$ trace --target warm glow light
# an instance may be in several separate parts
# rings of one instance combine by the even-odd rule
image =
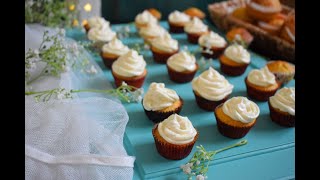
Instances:
[[[83,26],[89,22],[87,20],[83,20],[82,22],[82,26]]]
[[[84,9],[86,12],[90,12],[92,8],[91,4],[89,3],[88,3],[84,5]]]
[[[73,20],[73,26],[78,26],[79,24],[78,20],[74,19],[76,20]]]

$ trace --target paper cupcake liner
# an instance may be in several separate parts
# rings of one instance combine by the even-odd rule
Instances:
[[[159,154],[165,158],[172,160],[179,160],[183,159],[189,155],[192,150],[193,147],[198,138],[199,134],[198,131],[192,142],[185,144],[178,145],[172,144],[164,140],[157,131],[158,124],[155,124],[155,125],[152,130],[152,132],[157,150]]]
[[[198,67],[197,63],[196,65],[197,67],[194,71],[190,72],[178,72],[174,70],[167,65],[168,75],[169,73],[169,78],[173,81],[179,83],[183,83],[190,82],[194,77],[197,71]]]
[[[161,53],[154,51],[150,50],[152,51],[154,61],[158,63],[165,64],[170,56],[174,55],[174,54],[178,53],[179,49],[177,51],[169,53],[165,52]]]
[[[272,106],[270,103],[270,101],[268,101],[269,108],[270,112],[270,116],[272,121],[282,126],[287,127],[295,127],[295,116],[291,115],[287,113],[283,113],[278,111],[274,108]]]
[[[89,32],[90,28],[89,24],[87,23],[83,26],[87,34]]]
[[[112,71],[112,75],[113,75],[115,81],[116,87],[118,87],[122,85],[122,82],[126,82],[127,84],[135,87],[138,88],[142,87],[143,84],[146,76],[148,74],[146,73],[145,75],[136,77],[129,78],[129,77],[127,78],[121,77],[117,75]]]
[[[172,33],[184,33],[184,26],[179,26],[169,23],[169,31]]]
[[[198,44],[198,40],[201,35],[202,34],[199,34],[187,33],[187,38],[189,42],[194,44]]]
[[[102,51],[100,54],[104,64],[107,68],[111,69],[113,62],[117,60],[117,58],[107,58],[102,55]]]
[[[143,107],[144,110],[146,115],[147,115],[148,119],[155,123],[158,123],[169,117],[171,115],[177,113],[175,114],[179,114],[182,108],[184,102],[182,98],[179,96],[181,103],[182,101],[181,106],[177,107],[175,110],[166,112],[154,111],[149,111],[147,110]]]
[[[220,59],[219,60],[220,64],[220,68],[223,73],[230,76],[239,76],[243,74],[246,70],[248,66],[248,64],[240,64],[237,66],[233,66],[223,63],[224,62]],[[219,57],[221,58],[223,57]]]
[[[260,101],[268,101],[269,97],[273,96],[276,92],[279,89],[277,88],[270,90],[269,89],[263,90],[257,89],[254,87],[250,86],[250,84],[248,84],[248,82],[247,78],[245,78],[245,82],[247,90],[247,93],[250,98]]]
[[[209,54],[209,53],[203,51],[201,52],[202,56],[206,57],[204,58],[209,58],[218,59],[216,58],[220,57],[221,53],[222,55],[224,51],[226,47],[227,46],[220,48],[214,48],[214,47],[210,49],[214,52],[213,54]],[[207,48],[203,47],[201,48],[205,49]]]
[[[197,92],[196,94],[194,90],[193,93],[194,93],[197,105],[202,109],[208,111],[214,111],[217,106],[225,102],[229,97],[229,95],[226,96],[226,97],[219,101],[211,101],[204,98],[199,95],[197,95]]]
[[[214,112],[216,119],[218,131],[224,136],[235,139],[238,139],[243,137],[246,136],[246,135],[255,124],[256,123],[256,119],[255,121],[251,126],[243,127],[237,127],[229,125],[223,122],[219,117],[216,112],[215,110]],[[220,107],[222,105],[221,103]],[[220,106],[216,107],[219,108],[219,107]]]

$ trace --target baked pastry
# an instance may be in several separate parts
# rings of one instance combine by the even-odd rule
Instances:
[[[204,19],[205,17],[205,13],[199,9],[195,7],[192,7],[187,9],[183,12],[186,14],[190,16],[191,17],[196,17],[200,19]]]
[[[139,32],[140,36],[144,39],[145,43],[149,44],[150,45],[152,40],[156,38],[157,37],[165,35],[167,32],[163,27],[157,24],[153,23],[150,23],[145,26],[140,28]]]
[[[260,69],[255,69],[251,71],[245,79],[246,89],[247,87],[247,93],[249,97],[259,101],[267,101],[271,95],[272,96],[273,96],[279,87],[279,86],[278,82],[277,82],[274,74],[270,72],[268,68],[266,66]]]
[[[236,139],[244,137],[250,130],[255,124],[260,113],[260,110],[257,104],[249,100],[245,97],[237,96],[239,97],[233,97],[228,100],[222,104],[219,105],[214,111],[216,119],[218,129],[221,134],[227,137]]]
[[[166,88],[164,83],[158,83],[152,82],[154,83],[151,83],[148,90],[144,96],[142,102],[143,107],[146,114],[149,119],[155,123],[158,123],[167,118],[171,115],[177,113],[175,114],[179,114],[181,110],[183,105],[183,101],[174,90]]]
[[[268,103],[270,111],[270,116],[272,121],[282,126],[290,127],[294,127],[295,125],[295,88],[293,87],[287,88],[289,87],[285,87],[283,88],[278,90],[275,95],[270,97]]]
[[[283,85],[287,83],[294,78],[295,74],[295,65],[285,61],[279,60],[273,60],[275,61],[270,61],[265,65],[268,67],[269,71],[273,73],[275,76],[277,81]]]
[[[97,27],[91,28],[90,29],[88,33],[88,39],[92,41],[93,41],[93,46],[99,50],[97,51],[101,51],[102,46],[110,41],[114,38],[116,37],[116,33],[112,30],[111,29],[107,24],[102,24],[102,26],[101,27]]]
[[[289,13],[286,20],[285,19],[284,25],[281,31],[280,36],[281,37],[289,42],[293,44],[295,44],[295,11],[293,11]]]
[[[217,71],[210,67],[210,68],[192,80],[192,87],[196,100],[198,106],[203,109],[208,111],[212,111],[220,104],[226,101],[232,92],[234,86],[228,82],[228,80],[220,74]]]
[[[283,15],[279,13],[280,14],[275,15],[273,19],[269,20],[268,22],[260,21],[257,22],[258,27],[259,27],[265,31],[273,35],[278,35],[284,23],[286,17]]]
[[[184,27],[184,30],[187,34],[188,40],[190,43],[197,44],[198,42],[199,37],[204,34],[208,33],[208,26],[203,23],[199,18],[195,17],[193,17],[191,21],[187,23]]]
[[[159,21],[160,20],[162,15],[161,12],[154,8],[150,8],[146,10],[149,11],[151,14],[152,15]]]
[[[235,9],[234,9],[231,14],[233,17],[237,17],[236,18],[248,23],[254,23],[254,19],[253,19],[249,16],[247,12],[246,7],[240,7]]]
[[[245,71],[247,67],[250,63],[250,53],[242,46],[238,44],[235,44],[228,46],[224,52],[225,53],[219,57],[221,71],[225,74],[229,75],[230,76],[237,76],[242,75]]]
[[[169,14],[168,19],[169,28],[170,32],[175,33],[183,33],[184,31],[184,26],[191,20],[190,16],[182,12],[176,10]]]
[[[106,67],[111,68],[112,65],[114,61],[118,59],[120,56],[126,54],[130,49],[129,50],[128,46],[124,45],[119,39],[115,38],[113,40],[108,43],[103,45],[102,47],[101,56]]]
[[[274,18],[274,16],[281,12],[282,8],[281,4],[279,0],[248,0],[246,3],[246,7],[248,15],[252,18],[256,20],[268,22],[270,20]]]
[[[157,17],[156,19],[148,10],[144,10],[143,12],[138,14],[135,18],[135,25],[137,29],[141,29],[139,28],[147,26],[147,24],[152,23],[158,23]]]
[[[198,69],[198,65],[196,62],[196,58],[191,54],[184,51],[180,51],[179,53],[173,55],[168,59],[167,64],[167,68],[170,79],[175,82],[180,83],[184,83],[189,82],[192,80]]]
[[[244,28],[240,27],[236,27],[227,32],[226,37],[226,38],[229,42],[230,43],[236,43],[241,45],[245,47],[245,48],[249,47],[254,38],[253,35]]]
[[[129,50],[127,53],[119,57],[112,65],[112,74],[114,78],[117,87],[121,86],[122,82],[126,82],[127,84],[135,87],[138,88],[142,87],[145,78],[147,74],[146,63],[142,55],[139,55],[137,51],[133,50]]]
[[[105,20],[103,17],[95,16],[92,17],[87,20],[89,21],[85,21],[87,22],[83,24],[85,25],[83,25],[87,33],[89,33],[87,32],[91,29],[89,28],[100,28],[103,24],[109,27],[110,26],[110,22]]]
[[[209,32],[211,33],[207,33],[200,36],[198,40],[198,44],[201,46],[202,50],[202,55],[207,58],[218,58],[223,52],[227,46],[227,43],[225,39],[218,34],[212,31]]]
[[[172,115],[165,119],[161,122],[155,125],[152,131],[157,151],[162,156],[168,159],[175,160],[179,160],[184,158],[188,156],[192,150],[193,147],[198,138],[199,134],[193,126],[191,121],[186,117],[175,114]]]
[[[173,55],[177,53],[178,53],[179,49],[178,41],[174,39],[172,39],[169,33],[166,33],[165,35],[157,37],[151,41],[151,50],[153,54],[153,58],[156,62],[161,63],[166,63],[168,58]]]

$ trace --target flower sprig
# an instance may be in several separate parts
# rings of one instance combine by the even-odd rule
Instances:
[[[237,143],[214,151],[206,151],[204,147],[202,145],[195,147],[198,149],[197,150],[189,161],[189,162],[184,165],[179,166],[183,171],[184,173],[188,175],[188,179],[191,180],[193,176],[195,176],[197,180],[203,180],[207,178],[206,173],[208,172],[209,168],[209,164],[214,158],[216,154],[229,149],[247,144],[247,140],[242,140]]]
[[[247,43],[246,42],[241,36],[242,35],[236,34],[234,38],[230,43],[233,44],[237,44],[243,46],[246,50],[248,48],[249,44]]]
[[[104,90],[92,89],[68,90],[62,87],[56,88],[50,90],[38,91],[29,91],[25,92],[25,95],[34,95],[35,100],[38,102],[40,101],[45,102],[49,101],[52,97],[59,100],[64,99],[68,99],[73,98],[72,94],[84,92],[98,93],[107,94],[114,96],[120,99],[121,101],[129,103],[134,102],[139,102],[142,100],[142,96],[144,92],[142,88],[137,88],[133,86],[131,86],[125,83],[122,83],[122,85],[115,89]]]
[[[204,59],[206,58],[202,57],[198,60],[199,70],[199,72],[201,72],[209,68],[209,67],[213,67],[213,60],[214,59],[210,58],[206,60]]]

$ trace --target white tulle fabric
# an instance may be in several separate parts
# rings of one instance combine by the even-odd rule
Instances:
[[[25,96],[25,179],[30,180],[42,179],[79,180],[132,179],[133,175],[134,157],[128,156],[123,146],[123,137],[128,118],[127,112],[121,103],[116,99],[106,95],[89,93],[76,94],[73,99],[57,100],[51,100],[48,102],[36,102],[33,96]],[[105,78],[101,69],[86,51],[81,56],[87,56],[90,62],[89,65],[95,67],[97,74],[83,73],[87,70],[71,69],[60,76],[62,77],[43,77],[35,81],[31,85],[33,91],[45,90],[59,87],[63,87],[69,89],[107,89],[112,88],[111,84]],[[39,25],[25,25],[25,40],[26,50],[29,48],[37,48],[40,44],[44,29],[48,29],[52,34],[55,30],[46,28]],[[30,74],[35,74],[41,70],[41,66],[37,64],[37,68]],[[67,39],[66,43],[71,43],[72,39]]]

